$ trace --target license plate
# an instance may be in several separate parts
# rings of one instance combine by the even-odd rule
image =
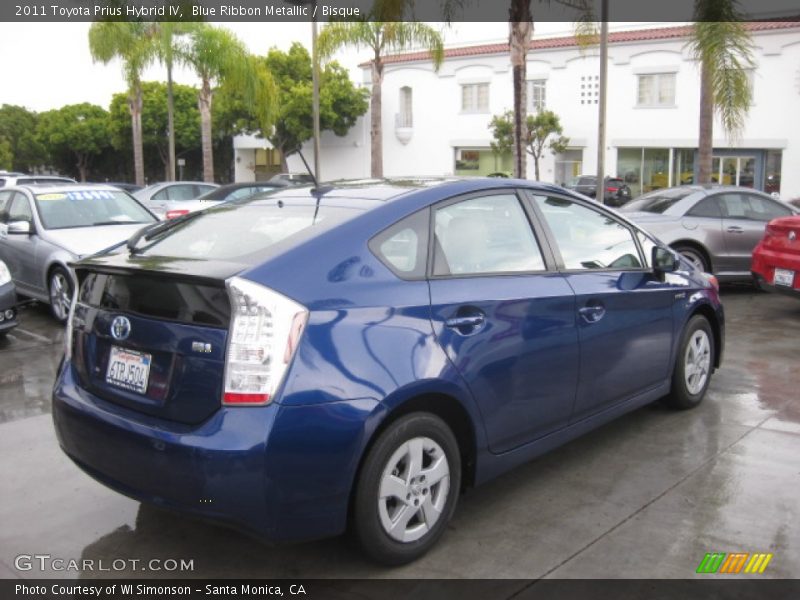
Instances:
[[[774,273],[774,277],[773,281],[775,285],[789,286],[790,288],[793,284],[794,276],[795,275],[794,271],[785,269],[775,269]]]
[[[141,394],[146,393],[151,362],[151,355],[121,348],[112,345],[106,375],[106,382],[112,385]]]

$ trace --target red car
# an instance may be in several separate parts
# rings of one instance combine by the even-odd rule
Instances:
[[[800,297],[800,216],[791,216],[774,219],[767,224],[764,237],[755,248],[753,253],[751,271],[757,286],[769,290],[792,294]]]

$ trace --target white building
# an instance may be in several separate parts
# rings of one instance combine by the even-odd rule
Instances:
[[[495,157],[490,148],[491,134],[488,127],[491,117],[512,108],[512,72],[506,43],[446,49],[444,62],[437,73],[425,51],[387,57],[383,87],[384,175],[481,175],[510,169],[510,157]],[[613,32],[609,40],[607,138],[607,174],[623,176],[635,194],[655,188],[690,182],[693,175],[699,116],[699,70],[687,47],[688,25]],[[740,140],[727,140],[720,124],[715,123],[714,168],[717,180],[779,192],[786,199],[800,196],[800,160],[800,22],[749,23],[754,45],[753,104]],[[599,69],[598,49],[580,50],[572,37],[534,39],[528,57],[527,71],[529,112],[543,106],[557,113],[570,142],[568,151],[558,156],[547,155],[540,163],[541,180],[563,184],[576,175],[596,172]],[[368,114],[344,139],[328,133],[322,137],[322,179],[369,176],[369,147]],[[246,154],[255,152],[242,144],[237,149],[237,180],[254,178],[255,170],[246,171],[239,163],[257,163]],[[304,170],[298,157],[290,157],[291,170]],[[369,85],[369,64],[364,64],[364,84]],[[533,163],[529,158],[528,177],[533,178]]]

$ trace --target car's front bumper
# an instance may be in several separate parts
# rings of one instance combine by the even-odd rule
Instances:
[[[2,318],[0,321],[0,333],[6,332],[18,325],[18,314],[15,306],[17,302],[16,292],[13,283],[10,282],[0,286],[0,314]],[[7,315],[8,311],[11,311],[11,316]]]
[[[135,499],[225,523],[260,538],[274,541],[297,540],[334,536],[345,530],[350,491],[362,443],[364,420],[375,404],[360,401],[293,407],[272,404],[260,407],[222,407],[200,426],[184,425],[144,415],[105,401],[80,387],[68,361],[61,366],[53,393],[53,418],[59,442],[65,453],[87,473],[105,485]]]

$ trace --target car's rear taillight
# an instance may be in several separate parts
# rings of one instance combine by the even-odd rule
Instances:
[[[231,322],[225,368],[224,389],[222,403],[228,405],[264,405],[272,400],[296,351],[308,318],[308,311],[301,305],[270,289],[245,279],[234,277],[226,282],[231,303]]]
[[[170,210],[166,212],[166,218],[167,220],[179,217],[189,213],[191,211],[184,209],[173,209],[175,210]]]
[[[619,189],[618,187],[614,187],[610,186],[606,188],[606,191],[612,193],[616,193]]]

